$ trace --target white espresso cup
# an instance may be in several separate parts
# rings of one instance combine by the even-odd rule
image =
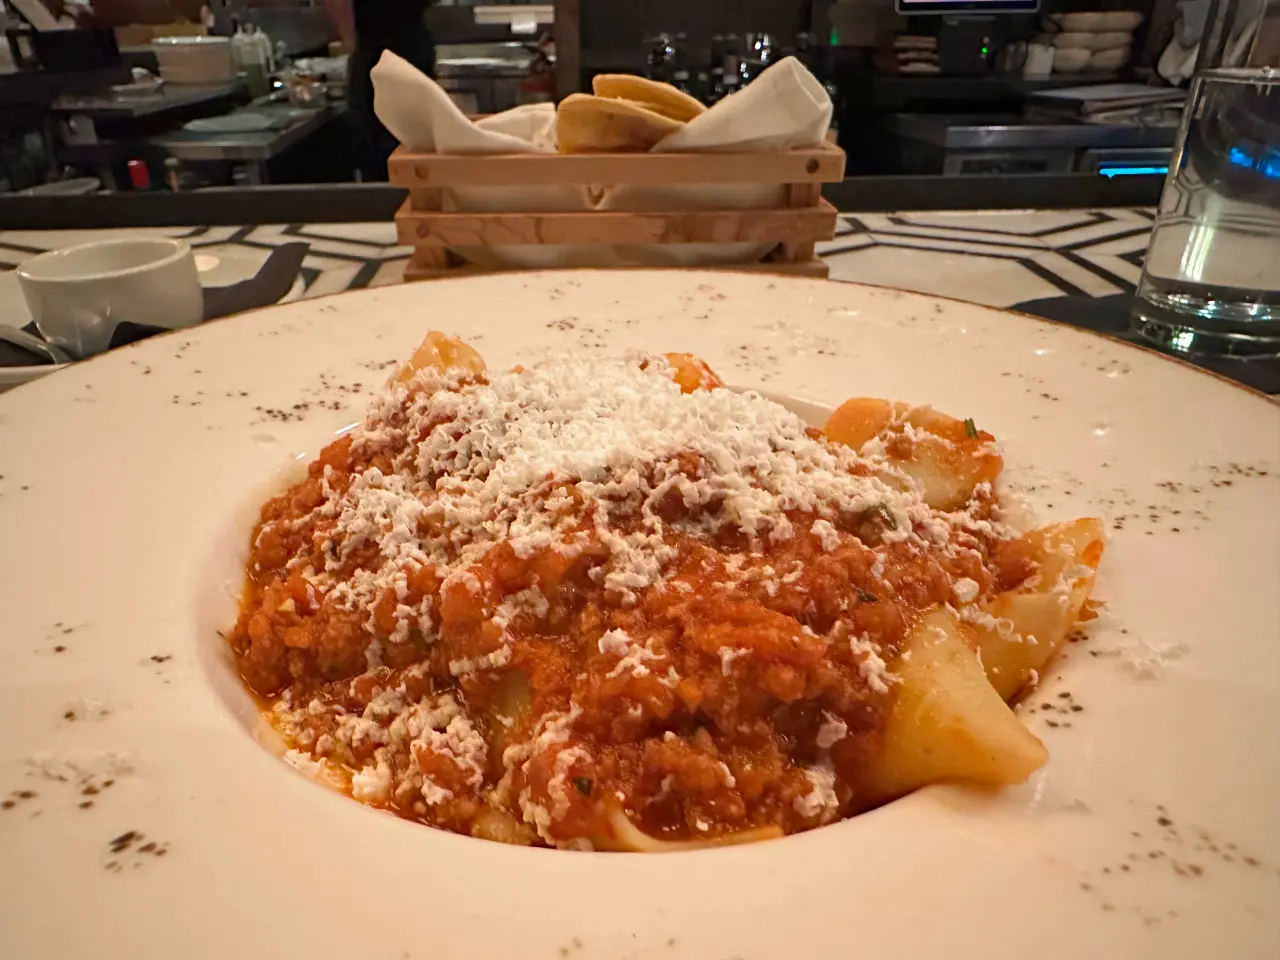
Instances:
[[[60,347],[76,358],[84,358],[108,349],[113,332],[122,320],[170,329],[193,326],[203,320],[203,294],[192,250],[185,241],[159,238],[109,240],[89,243],[41,254],[20,264],[15,271],[37,328],[47,341]]]

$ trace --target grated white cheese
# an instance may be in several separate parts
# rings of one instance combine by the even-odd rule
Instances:
[[[335,732],[338,742],[347,746],[354,750],[359,748],[366,742],[378,745],[386,744],[388,739],[387,729],[372,719],[368,719],[363,716],[354,716],[350,715],[342,718]]]
[[[518,617],[526,616],[536,621],[546,619],[550,608],[547,598],[539,588],[534,586],[510,595],[499,605],[494,619],[503,628]]]
[[[823,721],[816,735],[816,745],[819,749],[826,750],[847,736],[848,728],[844,720],[824,709],[822,713]]]
[[[598,641],[598,649],[603,654],[613,654],[624,658],[630,651],[634,643],[626,631],[619,629],[611,629],[602,635]]]
[[[839,533],[829,520],[820,518],[813,521],[811,531],[819,540],[824,551],[831,552],[839,546],[841,541]]]
[[[553,800],[553,806],[549,813],[552,821],[562,819],[569,810],[570,802],[569,788],[567,782],[568,773],[574,762],[591,763],[591,757],[584,748],[575,746],[561,751],[557,756],[552,778],[548,783],[547,789]]]
[[[448,726],[441,730],[426,727],[414,740],[416,758],[418,751],[427,751],[441,755],[449,759],[462,771],[466,783],[475,790],[484,781],[484,767],[487,760],[488,749],[487,742],[464,714],[458,713],[449,720]],[[437,804],[452,797],[452,792],[433,782],[430,777],[424,777],[423,798],[429,804]]]
[[[1022,639],[1015,634],[1013,621],[1006,618],[997,618],[979,606],[965,606],[958,611],[958,615],[961,620],[987,630],[993,631],[1004,637]]]
[[[752,652],[750,648],[732,648],[722,647],[719,652],[720,654],[722,675],[728,677],[731,673],[731,664],[738,658],[742,656],[748,655]]]
[[[392,786],[392,770],[386,759],[380,759],[373,764],[368,765],[353,775],[351,784],[352,796],[357,800],[364,802],[385,802],[390,799]]]
[[[651,673],[645,662],[661,661],[662,656],[652,651],[648,645],[648,641],[644,644],[637,643],[624,630],[614,629],[602,635],[597,645],[601,653],[607,655],[618,655],[621,659],[605,676],[611,679],[627,673],[635,677],[644,677]]]
[[[483,595],[483,585],[474,572],[468,568],[461,568],[452,573],[442,581],[441,587],[442,593],[456,584],[463,586],[467,591],[476,596]]]
[[[320,779],[325,770],[326,762],[323,758],[315,759],[309,754],[296,749],[290,749],[283,754],[284,761],[311,779]]]
[[[664,800],[671,794],[675,781],[674,775],[667,774],[661,782],[659,790],[653,799],[653,803],[658,803]]]
[[[969,577],[957,579],[952,586],[952,593],[955,599],[958,603],[965,604],[971,603],[979,594],[979,584]]]
[[[792,569],[780,578],[782,583],[787,584],[791,584],[797,582],[803,574],[805,566],[804,562],[800,560],[795,560],[792,566]]]
[[[533,756],[569,739],[570,733],[574,723],[583,710],[575,703],[571,703],[568,713],[548,714],[540,720],[538,731],[530,741],[509,746],[503,751],[503,766],[509,771],[525,763]]]
[[[877,581],[882,581],[885,574],[885,557],[883,553],[877,551],[870,572],[873,578]]]
[[[881,655],[880,646],[864,635],[850,638],[850,648],[855,655],[860,655],[859,674],[873,691],[883,694],[888,692],[890,683],[896,682],[900,679],[888,671],[887,666]]]
[[[496,374],[489,383],[461,383],[454,375],[421,370],[409,385],[397,385],[372,403],[365,422],[351,432],[355,449],[401,449],[389,474],[371,466],[339,491],[327,473],[320,489],[326,501],[312,513],[333,521],[320,537],[325,564],[316,581],[335,578],[326,595],[342,609],[370,609],[383,593],[407,599],[407,569],[432,566],[447,590],[456,584],[483,598],[486,588],[471,567],[494,545],[506,540],[521,558],[538,549],[580,552],[593,537],[609,551],[598,580],[626,606],[635,603],[639,591],[663,581],[675,553],[662,536],[670,530],[710,536],[729,526],[751,537],[791,538],[788,510],[833,516],[883,505],[906,531],[922,503],[918,490],[901,490],[878,477],[854,475],[857,453],[810,437],[800,417],[757,395],[720,389],[682,394],[662,360],[650,358],[648,370],[633,360],[569,359],[551,360],[518,373]],[[404,642],[415,626],[430,638],[428,611],[403,602],[396,607],[396,642]],[[516,613],[545,617],[545,598],[532,589],[495,614],[509,622]],[[692,512],[690,516],[665,523],[654,506],[674,492]],[[622,532],[614,528],[613,509],[644,515],[646,530]],[[591,528],[579,530],[572,504],[594,503]],[[672,457],[688,455],[707,467],[693,475],[674,468]],[[344,571],[344,565],[373,549],[375,565]],[[828,544],[836,532],[825,520],[815,528]],[[370,667],[381,664],[381,650],[369,645]],[[791,583],[801,574],[796,568],[782,580]]]
[[[812,786],[810,792],[794,799],[793,808],[802,816],[809,818],[818,818],[824,823],[835,817],[838,812],[839,802],[834,788],[835,782],[835,771],[828,759],[818,764],[804,768],[805,774]]]
[[[503,646],[487,654],[474,658],[463,658],[451,660],[449,664],[450,673],[456,677],[473,674],[479,671],[497,669],[505,666],[510,662],[513,655],[510,647]]]

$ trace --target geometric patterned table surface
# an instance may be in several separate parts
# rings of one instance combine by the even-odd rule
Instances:
[[[1048,210],[840,215],[836,237],[818,247],[835,279],[863,281],[999,306],[1059,295],[1103,296],[1132,290],[1137,280],[1152,221],[1148,209]],[[312,246],[302,268],[307,297],[402,281],[409,250],[396,244],[394,225],[388,222],[48,231],[0,231],[0,272],[37,253],[98,239],[145,236],[182,237],[209,253],[260,262],[279,244],[305,239]],[[0,317],[0,321],[26,323],[26,317]]]

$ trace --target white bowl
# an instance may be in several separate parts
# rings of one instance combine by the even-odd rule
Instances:
[[[235,78],[236,72],[230,41],[224,37],[193,36],[159,37],[151,43],[161,77],[174,84],[195,83],[212,83],[229,81]]]
[[[15,271],[31,314],[44,338],[79,359],[106,350],[116,326],[122,319],[172,330],[192,326],[203,320],[203,295],[191,247],[182,240],[152,238],[99,241],[42,254],[20,264]]]

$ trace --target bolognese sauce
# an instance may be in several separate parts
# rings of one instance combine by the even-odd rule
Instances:
[[[337,783],[359,800],[435,827],[506,842],[584,849],[651,849],[666,843],[733,842],[807,830],[867,808],[860,777],[878,754],[895,691],[893,664],[912,625],[927,608],[1002,590],[1026,580],[1034,566],[997,522],[990,486],[979,486],[960,512],[932,511],[909,480],[881,459],[830,442],[776,402],[723,388],[706,367],[647,357],[614,360],[560,359],[502,374],[427,368],[391,385],[358,427],[323,450],[302,481],[264,505],[252,538],[244,601],[230,641],[247,686],[272,703],[268,715],[289,745],[289,760]]]

